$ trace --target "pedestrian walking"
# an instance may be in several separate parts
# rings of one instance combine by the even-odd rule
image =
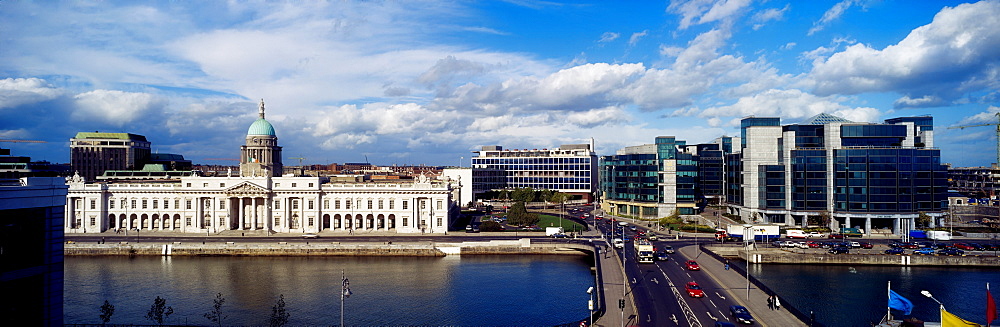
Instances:
[[[724,269],[728,271],[730,266],[728,260],[726,260],[725,263],[724,268],[726,268]]]
[[[780,306],[781,306],[779,298],[775,295],[774,298],[774,302],[775,310],[780,310]]]
[[[769,296],[767,299],[768,308],[771,310],[774,310],[774,298],[773,296]]]

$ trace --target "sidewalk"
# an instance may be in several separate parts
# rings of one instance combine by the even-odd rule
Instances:
[[[747,300],[747,281],[745,277],[733,270],[726,270],[723,263],[711,256],[702,254],[696,258],[702,270],[706,273],[726,290],[725,295],[747,308],[756,321],[757,326],[807,326],[787,310],[772,310],[768,308],[767,301],[768,295],[755,286],[750,284],[749,300]],[[688,258],[695,258],[699,250],[695,245],[681,247],[678,251]],[[722,311],[728,313],[728,307]]]
[[[625,298],[625,310],[619,309],[619,303],[625,288],[622,264],[617,251],[613,251],[606,241],[602,240],[600,230],[592,229],[583,235],[594,237],[595,247],[599,253],[595,253],[596,261],[596,267],[599,271],[597,283],[600,297],[595,305],[596,313],[604,312],[600,317],[596,317],[593,326],[623,326],[622,319],[626,320],[624,325],[637,325],[637,315],[630,287]]]

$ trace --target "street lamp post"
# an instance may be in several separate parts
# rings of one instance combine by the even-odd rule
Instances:
[[[750,297],[750,293],[751,283],[749,277],[749,269],[751,260],[750,245],[750,241],[753,236],[752,233],[752,229],[753,225],[749,224],[744,224],[744,238],[743,236],[745,248],[747,252],[747,258],[746,262],[745,271],[747,283],[747,289],[746,298],[748,301]]]
[[[623,276],[623,296],[620,302],[621,314],[621,326],[624,327],[625,320],[624,317],[624,307],[625,299],[627,295],[626,290],[629,285],[628,282],[626,273],[627,261],[625,246],[623,243],[622,250],[622,256],[623,264],[622,268]],[[621,225],[621,234],[623,241],[624,239],[625,227]]]
[[[349,287],[349,281],[346,277],[344,270],[342,270],[342,282],[341,303],[340,326],[344,326],[344,307],[345,299],[352,294]]]
[[[925,296],[933,300],[939,304],[940,313],[939,311],[940,318],[943,324],[943,314],[944,308],[943,303],[942,303],[935,298],[934,298],[930,292],[926,290],[922,290],[920,293]]]
[[[588,294],[590,299],[589,298],[588,305],[588,310],[590,314],[589,316],[590,316],[589,320],[590,322],[588,326],[592,326],[593,324],[593,313],[595,305],[594,304],[594,287],[589,287],[587,291]]]

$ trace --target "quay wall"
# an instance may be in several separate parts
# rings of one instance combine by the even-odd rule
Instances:
[[[407,256],[438,257],[454,255],[545,254],[572,255],[585,255],[594,251],[590,244],[557,244],[531,243],[529,238],[517,241],[468,242],[458,243],[434,243],[426,242],[417,244],[363,243],[352,244],[330,243],[218,243],[200,244],[192,243],[94,244],[71,243],[64,246],[64,256],[98,256],[119,255],[130,256],[145,255],[160,256],[164,255],[175,256]]]
[[[715,247],[707,246],[703,248],[723,257],[739,258],[753,263],[770,264],[809,264],[832,265],[869,265],[892,266],[927,266],[1000,267],[1000,256],[982,256],[969,255],[959,256],[919,255],[853,254],[803,253],[798,253],[773,249],[767,249],[747,251],[740,247]]]

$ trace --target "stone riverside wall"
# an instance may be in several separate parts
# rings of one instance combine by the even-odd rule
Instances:
[[[1000,256],[970,256],[906,255],[859,254],[796,253],[772,249],[750,251],[750,261],[755,263],[770,264],[808,264],[831,265],[871,265],[894,266],[939,266],[962,267],[1000,267]],[[739,247],[717,247],[707,246],[703,248],[724,257],[737,257],[747,261],[748,252]]]
[[[69,256],[139,255],[204,256],[412,256],[439,257],[449,255],[522,254],[557,254],[584,255],[592,251],[592,246],[581,244],[557,244],[531,243],[529,239],[517,241],[504,241],[455,243],[385,244],[381,243],[351,244],[313,242],[307,243],[210,243],[206,244],[190,243],[90,244],[81,244],[77,243],[65,244],[64,255]]]

